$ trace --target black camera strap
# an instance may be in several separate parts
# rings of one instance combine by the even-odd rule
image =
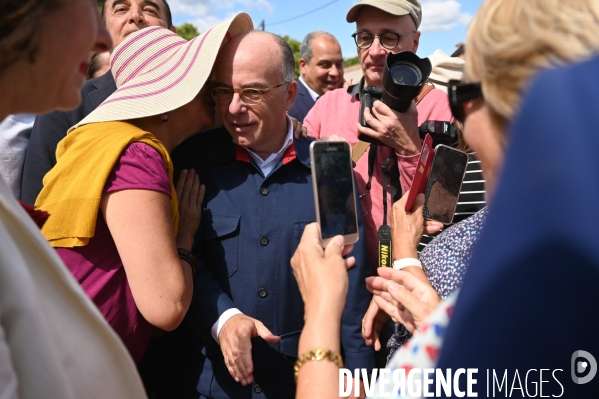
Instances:
[[[390,171],[388,170],[388,166],[393,157],[389,156],[382,165],[383,177],[383,219],[382,224],[378,230],[378,239],[379,267],[390,267],[392,250],[391,229],[387,222],[387,210],[388,206],[387,201],[387,186],[390,175]]]
[[[376,162],[376,158],[378,150],[378,145],[371,144],[369,149],[368,156],[368,179],[365,190],[366,190],[366,193],[370,192],[371,186],[371,182],[373,174],[374,166]]]

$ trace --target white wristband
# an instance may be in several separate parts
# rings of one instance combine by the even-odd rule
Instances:
[[[402,258],[404,259],[395,260],[393,263],[393,269],[398,270],[400,270],[406,267],[412,266],[417,267],[422,269],[422,264],[418,259],[414,258]]]

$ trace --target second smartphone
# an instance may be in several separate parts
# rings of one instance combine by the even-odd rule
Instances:
[[[445,224],[451,224],[453,220],[462,184],[466,170],[468,161],[468,155],[464,152],[445,145],[440,144],[435,149],[435,153],[426,187],[425,193],[424,216],[441,222]]]
[[[313,141],[310,146],[311,167],[316,214],[316,219],[320,226],[322,244],[325,246],[331,238],[337,235],[343,235],[346,244],[356,243],[359,237],[354,179],[350,147],[348,143],[343,141]]]

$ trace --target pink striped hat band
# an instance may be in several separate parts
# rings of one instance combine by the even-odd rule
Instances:
[[[253,29],[253,24],[248,14],[240,13],[234,17],[201,34],[188,42],[169,30],[161,27],[149,27],[131,34],[113,50],[111,57],[111,69],[118,89],[95,110],[75,126],[71,127],[70,131],[79,126],[90,123],[114,121],[133,119],[162,114],[178,108],[188,103],[195,98],[209,77],[220,48],[235,36]]]

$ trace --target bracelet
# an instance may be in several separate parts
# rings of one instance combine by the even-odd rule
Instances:
[[[178,257],[188,263],[191,267],[192,271],[192,273],[195,277],[197,266],[197,260],[193,254],[189,251],[183,248],[178,248]]]
[[[422,262],[415,258],[401,258],[403,259],[395,260],[393,263],[393,269],[398,270],[400,270],[406,267],[412,266],[417,267],[422,269]]]
[[[297,360],[294,367],[294,372],[295,382],[297,383],[298,376],[299,370],[302,365],[308,361],[316,360],[319,361],[325,359],[330,361],[336,364],[340,369],[344,366],[342,357],[339,354],[332,351],[326,351],[322,349],[318,349],[314,350],[311,350],[301,355]]]

